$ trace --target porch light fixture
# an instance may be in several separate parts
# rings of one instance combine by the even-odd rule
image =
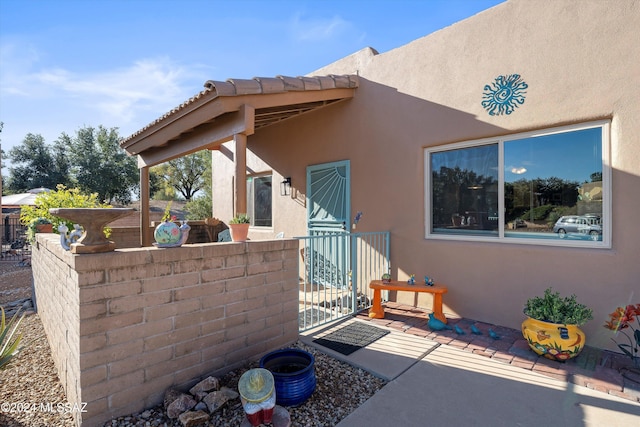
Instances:
[[[286,177],[280,184],[280,195],[282,196],[286,196],[291,194],[291,177]]]

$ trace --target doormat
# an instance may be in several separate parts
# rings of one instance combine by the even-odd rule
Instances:
[[[354,322],[321,338],[316,338],[313,342],[338,352],[344,355],[348,355],[374,342],[390,332],[361,322]]]

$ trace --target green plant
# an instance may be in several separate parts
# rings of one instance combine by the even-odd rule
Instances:
[[[551,287],[544,290],[544,296],[531,298],[527,300],[524,310],[524,314],[534,319],[553,323],[564,324],[582,325],[593,318],[592,310],[583,305],[578,303],[574,294],[569,297],[561,297],[558,292],[553,293]]]
[[[7,324],[6,321],[4,308],[0,306],[1,313],[0,330],[0,370],[4,370],[7,366],[13,357],[18,351],[18,346],[22,338],[22,334],[16,335],[16,332],[24,316],[24,313],[18,318],[20,310],[15,313]]]
[[[35,206],[21,206],[20,220],[22,224],[29,226],[34,219],[41,218],[47,218],[53,226],[53,230],[56,234],[60,224],[65,224],[69,230],[74,230],[73,223],[48,213],[50,208],[94,208],[99,207],[104,208],[112,206],[106,204],[100,203],[97,198],[97,193],[93,193],[88,195],[81,193],[79,188],[68,189],[63,184],[58,184],[55,191],[43,192],[38,194],[35,199]],[[110,233],[110,229],[105,227],[105,235],[108,237]]]
[[[35,235],[37,232],[37,227],[40,225],[52,224],[52,222],[47,218],[42,217],[38,217],[33,219],[28,223],[27,230],[27,238],[32,244],[35,240]]]
[[[170,210],[172,202],[171,199],[167,204],[165,208],[164,213],[161,220],[163,222],[174,221],[177,219],[175,215],[171,215],[171,211]]]
[[[231,219],[230,224],[250,224],[250,218],[245,214],[247,213],[237,213],[235,217]]]
[[[201,220],[212,217],[212,201],[210,195],[200,196],[201,197],[194,198],[185,204],[184,209],[187,212],[186,217],[187,220]]]

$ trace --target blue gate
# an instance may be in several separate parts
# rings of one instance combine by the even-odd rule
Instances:
[[[351,233],[343,232],[329,232],[319,235],[299,237],[302,261],[300,265],[300,297],[299,330],[306,330],[353,314],[371,306],[372,292],[368,286],[371,280],[379,279],[383,274],[390,272],[389,251],[390,232],[380,232]]]

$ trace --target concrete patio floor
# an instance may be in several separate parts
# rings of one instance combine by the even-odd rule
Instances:
[[[640,386],[626,382],[619,370],[621,361],[610,353],[587,347],[580,356],[567,362],[559,363],[538,356],[530,350],[520,331],[466,319],[450,319],[450,325],[458,324],[467,331],[473,322],[484,335],[458,335],[452,331],[431,331],[427,326],[428,312],[409,306],[386,302],[385,319],[369,319],[366,311],[350,318],[300,333],[302,341],[338,359],[362,368],[390,382],[385,387],[340,423],[340,427],[383,425],[450,425],[537,426],[549,423],[566,426],[619,426],[640,425]],[[346,357],[312,341],[321,337],[351,322],[367,322],[392,332]],[[495,341],[487,335],[489,327],[497,332],[501,338]]]

